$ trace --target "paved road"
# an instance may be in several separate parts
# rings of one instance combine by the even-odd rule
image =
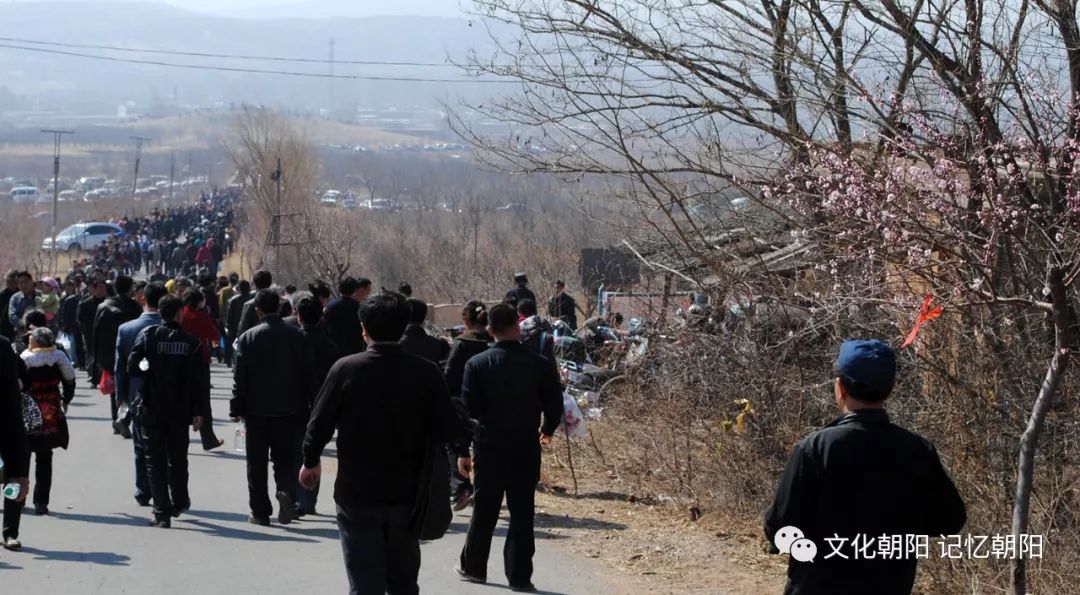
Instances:
[[[247,497],[243,455],[233,451],[234,425],[224,420],[231,381],[226,369],[215,367],[213,401],[219,436],[227,441],[222,453],[204,453],[194,433],[190,451],[192,510],[175,521],[169,531],[147,526],[150,510],[139,507],[131,496],[133,477],[131,442],[111,434],[108,403],[80,375],[79,390],[69,412],[72,436],[70,449],[56,451],[50,516],[24,516],[20,538],[25,546],[21,552],[0,551],[0,585],[5,593],[47,592],[60,594],[123,593],[186,594],[289,593],[346,593],[337,528],[333,520],[331,494],[322,494],[318,515],[287,526],[258,527],[247,523]],[[461,583],[451,571],[462,544],[468,516],[459,516],[446,539],[422,545],[421,591],[431,593],[494,594],[507,592],[501,568],[502,537],[496,537],[489,574],[494,584],[478,586]],[[600,568],[541,535],[538,541],[537,572],[533,582],[549,593],[597,594],[617,592],[600,584]],[[323,478],[331,486],[332,472]]]

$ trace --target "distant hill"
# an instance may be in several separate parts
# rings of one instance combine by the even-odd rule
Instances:
[[[248,7],[214,12],[223,16],[257,19],[288,19],[305,18],[310,19],[337,18],[366,18],[374,16],[395,15],[417,15],[451,17],[465,16],[459,0],[395,0],[391,2],[379,2],[356,0],[309,0],[305,1],[282,2],[270,4],[253,2]],[[467,6],[469,0],[464,0]]]
[[[253,20],[209,15],[155,2],[79,2],[0,3],[0,37],[87,44],[218,53],[327,59],[330,39],[334,39],[337,60],[402,61],[444,63],[448,56],[462,57],[471,48],[483,48],[489,43],[482,27],[473,27],[467,18],[409,17],[330,18]],[[132,101],[143,107],[156,102],[205,105],[245,102],[308,110],[330,107],[331,92],[338,108],[360,104],[368,106],[433,106],[438,100],[463,96],[475,98],[490,95],[498,87],[479,85],[317,79],[179,69],[156,65],[103,62],[74,56],[22,51],[0,47],[0,96],[4,87],[36,109],[112,113],[121,102]],[[329,65],[199,58],[34,46],[71,52],[175,63],[326,73]],[[368,66],[336,64],[337,74],[457,79],[461,75],[451,67]],[[344,4],[344,0],[312,0],[313,15]]]

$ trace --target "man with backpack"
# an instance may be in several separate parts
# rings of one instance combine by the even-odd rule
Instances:
[[[204,419],[211,411],[208,360],[202,355],[202,342],[181,330],[182,302],[174,296],[164,296],[158,302],[158,311],[163,323],[149,327],[140,332],[129,357],[127,371],[130,377],[143,379],[139,387],[139,413],[146,452],[147,470],[154,505],[151,526],[170,528],[171,520],[191,507],[188,489],[188,448],[190,440],[186,429],[189,423],[193,431],[199,431]]]

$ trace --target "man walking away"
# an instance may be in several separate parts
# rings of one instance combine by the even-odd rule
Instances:
[[[407,302],[410,308],[410,319],[400,343],[402,347],[406,352],[426,359],[442,366],[449,357],[450,345],[446,341],[429,335],[424,328],[424,323],[427,319],[428,307],[426,303],[414,298],[409,298]]]
[[[558,280],[555,284],[555,295],[549,300],[548,307],[548,316],[553,320],[560,320],[567,324],[572,330],[577,330],[577,311],[578,307],[574,298],[565,292],[566,286],[564,281]]]
[[[255,311],[252,299],[244,303],[237,331],[237,336],[243,335],[245,332],[258,324],[260,320]],[[272,279],[272,275],[269,271],[261,270],[256,272],[253,278],[254,291],[257,293],[271,287],[273,283]]]
[[[119,403],[128,403],[130,413],[135,467],[135,490],[134,497],[140,506],[148,506],[151,499],[151,489],[147,473],[146,450],[143,435],[141,417],[139,413],[141,404],[140,389],[143,379],[139,377],[131,377],[127,371],[130,354],[139,335],[145,328],[162,324],[162,318],[158,311],[160,302],[168,293],[163,284],[154,282],[148,285],[143,293],[143,314],[138,318],[120,325],[117,333],[115,374],[117,389],[117,399]]]
[[[246,280],[242,280],[237,285],[237,294],[230,299],[227,305],[225,315],[226,343],[226,360],[229,367],[233,366],[235,357],[234,352],[234,344],[239,336],[239,327],[244,307],[254,298],[250,283]]]
[[[241,335],[238,341],[234,371],[234,396],[230,403],[231,418],[244,420],[246,427],[246,453],[251,523],[265,526],[269,525],[272,506],[267,494],[268,484],[267,465],[272,460],[279,508],[278,522],[288,525],[295,517],[296,472],[305,423],[308,418],[310,394],[315,365],[306,340],[300,330],[285,324],[278,315],[280,304],[279,296],[269,288],[258,291],[252,303],[261,323]]]
[[[534,354],[520,343],[521,335],[515,308],[501,303],[489,312],[489,328],[496,341],[492,348],[473,358],[466,364],[461,395],[477,427],[473,442],[473,458],[463,457],[458,460],[460,473],[467,476],[475,468],[474,510],[457,572],[468,582],[486,583],[490,546],[505,494],[510,520],[504,550],[505,572],[512,590],[527,592],[536,590],[531,581],[533,571],[535,490],[540,477],[541,447],[548,445],[563,416],[560,380],[554,367],[542,357]]]
[[[68,280],[65,284],[65,293],[61,301],[60,320],[59,329],[70,338],[72,351],[69,355],[73,365],[77,368],[83,368],[84,350],[78,325],[78,309],[82,296],[78,290],[77,282]]]
[[[504,302],[514,307],[521,301],[526,299],[531,300],[534,304],[537,303],[535,295],[528,287],[529,282],[527,276],[524,272],[519,272],[514,275],[515,288],[508,291],[504,298]]]
[[[402,295],[383,292],[365,301],[360,312],[363,328],[370,347],[364,353],[343,358],[334,365],[318,396],[303,445],[304,467],[299,476],[304,487],[313,487],[321,475],[320,455],[337,427],[338,470],[335,494],[344,559],[352,595],[414,595],[420,592],[417,582],[421,559],[419,543],[412,520],[413,509],[421,483],[421,471],[433,445],[457,439],[462,426],[452,407],[445,381],[435,364],[405,352],[398,343],[409,320],[409,307]]]
[[[159,311],[163,324],[147,327],[138,335],[128,360],[128,374],[133,378],[143,378],[139,390],[140,410],[139,414],[146,452],[147,469],[154,506],[151,525],[166,528],[170,527],[171,520],[190,508],[188,485],[188,423],[194,432],[200,429],[203,418],[210,410],[209,372],[198,340],[181,330],[182,302],[173,296],[166,296],[159,300]]]
[[[90,283],[90,290],[89,295],[80,301],[78,311],[78,324],[83,337],[83,343],[85,354],[84,364],[90,375],[90,382],[92,387],[97,388],[101,377],[101,369],[95,357],[94,340],[93,330],[97,309],[106,300],[106,284],[102,279],[94,278]]]
[[[347,277],[339,283],[339,297],[328,304],[325,311],[325,321],[331,338],[338,347],[343,357],[363,352],[367,348],[364,342],[359,313],[360,304],[371,292],[371,284],[369,280]]]
[[[320,323],[323,313],[323,307],[317,298],[308,295],[297,300],[296,308],[298,324],[308,344],[308,350],[313,355],[315,366],[311,386],[309,408],[313,409],[315,399],[330,370],[339,358],[338,348],[329,337],[325,329]],[[298,486],[296,500],[297,513],[299,517],[315,513],[319,490],[317,483],[313,490]]]
[[[782,474],[773,503],[766,513],[764,527],[774,553],[781,529],[795,528],[820,548],[834,540],[850,544],[858,536],[956,535],[967,520],[963,501],[943,467],[932,444],[920,436],[891,423],[883,405],[894,388],[896,359],[893,349],[881,341],[850,341],[842,343],[834,374],[834,395],[842,416],[798,443]],[[842,546],[841,554],[804,562],[790,558],[785,595],[909,595],[913,589],[917,559],[913,556],[861,558]]]
[[[29,480],[30,452],[25,430],[22,411],[22,401],[19,380],[19,357],[15,353],[11,343],[4,337],[0,337],[0,457],[4,462],[5,482],[19,485],[20,489],[17,502],[23,502],[29,492]]]
[[[142,309],[133,297],[134,281],[130,276],[120,275],[114,282],[116,296],[105,300],[98,308],[94,324],[94,348],[96,362],[102,370],[113,374],[116,364],[115,360],[118,329],[122,324],[134,320],[140,316]],[[130,419],[118,419],[118,404],[115,389],[110,395],[111,410],[114,433],[119,434],[126,438],[132,437],[128,426]]]

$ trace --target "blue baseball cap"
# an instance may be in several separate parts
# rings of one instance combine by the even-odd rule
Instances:
[[[846,387],[852,390],[858,399],[864,401],[881,401],[888,397],[894,385],[896,373],[896,355],[894,350],[887,344],[879,340],[848,340],[841,345],[836,365],[836,375],[844,381]]]

